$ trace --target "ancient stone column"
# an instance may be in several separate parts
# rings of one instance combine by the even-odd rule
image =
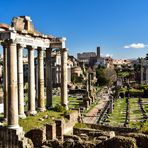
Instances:
[[[4,86],[3,84],[4,96],[3,94],[4,98],[4,119],[7,120],[8,114],[8,76],[7,72],[8,74],[7,67],[8,67],[7,63],[8,65],[7,60],[7,49],[8,51],[6,44],[7,43],[2,43],[3,48],[4,62],[3,72],[4,76],[3,74],[3,79],[4,81],[3,82]]]
[[[19,128],[18,121],[18,97],[17,80],[17,48],[15,43],[10,43],[9,46],[7,53],[8,57],[8,66],[7,64],[8,72],[8,128],[15,129]]]
[[[47,49],[46,50],[46,99],[47,97],[46,102],[46,107],[48,108],[52,107],[52,62],[51,58],[52,60],[51,56],[52,50],[51,48]]]
[[[61,66],[57,65],[57,74],[58,72],[57,77],[57,83],[60,84],[61,82]]]
[[[143,84],[143,74],[144,72],[143,65],[141,65],[141,84]]]
[[[33,115],[37,113],[36,110],[35,95],[35,76],[34,61],[34,50],[33,48],[29,46],[28,49],[28,61],[29,67],[28,71],[29,69],[28,80],[29,80],[28,87],[28,97],[29,105],[28,103],[29,107],[28,105],[29,112],[32,116]]]
[[[18,109],[19,113],[18,113],[20,118],[25,118],[26,116],[24,112],[24,88],[23,73],[23,49],[24,47],[20,45],[18,45],[17,48],[17,55],[18,61],[17,65],[18,71],[18,106],[19,104]]]
[[[89,72],[88,77],[88,85],[89,95],[91,95],[91,74]]]
[[[89,73],[87,73],[86,78],[86,97],[89,97]]]
[[[68,96],[67,92],[68,94],[67,87],[67,49],[66,48],[62,48],[61,51],[61,103],[63,107],[64,105],[65,109],[68,109]]]
[[[39,111],[45,111],[45,105],[44,90],[44,59],[43,50],[40,48],[38,48],[38,107]]]

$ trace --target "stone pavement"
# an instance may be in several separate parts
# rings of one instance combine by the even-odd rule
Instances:
[[[83,123],[85,123],[96,124],[98,120],[100,111],[104,108],[109,99],[108,94],[103,92],[104,93],[101,93],[98,97],[99,101],[97,105],[87,113],[85,117],[83,119]]]

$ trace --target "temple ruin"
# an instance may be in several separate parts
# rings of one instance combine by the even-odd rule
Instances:
[[[51,53],[54,48],[59,49],[61,53],[61,104],[68,110],[67,87],[67,50],[65,47],[65,38],[61,38],[55,37],[51,35],[45,35],[35,30],[32,22],[29,16],[19,16],[12,19],[11,25],[4,24],[0,24],[0,42],[3,48],[4,60],[4,116],[7,120],[7,127],[10,129],[19,129],[19,118],[25,118],[24,107],[24,95],[23,72],[23,50],[24,48],[28,50],[28,65],[29,69],[28,80],[28,101],[29,99],[28,110],[29,114],[33,115],[37,113],[37,110],[44,111],[52,106],[52,74],[51,57]],[[38,69],[38,87],[36,87],[35,77],[34,62],[34,53],[37,49]],[[44,78],[44,56],[44,52],[46,52],[46,59],[45,63],[46,67],[46,77]],[[45,100],[44,87],[44,79],[46,80],[46,98]],[[37,98],[38,102],[36,108],[36,102],[35,97],[37,93]]]

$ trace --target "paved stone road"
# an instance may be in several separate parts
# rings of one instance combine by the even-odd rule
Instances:
[[[102,92],[100,96],[98,96],[98,100],[100,97],[100,100],[97,105],[86,114],[86,117],[83,118],[83,123],[85,123],[96,124],[98,120],[100,111],[103,109],[109,99],[108,96],[108,94],[103,93]]]

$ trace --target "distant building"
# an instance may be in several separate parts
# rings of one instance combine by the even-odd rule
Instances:
[[[94,58],[96,62],[96,53],[94,52],[82,52],[84,53],[79,53],[77,54],[77,58],[79,61],[84,63],[87,64],[91,63],[92,59],[94,62]]]
[[[113,64],[113,59],[110,57],[101,57],[100,54],[100,47],[97,47],[96,52],[97,53],[93,52],[87,52],[79,53],[78,52],[77,57],[80,63],[83,63],[88,65],[92,67],[95,66],[100,66],[98,65],[103,66],[108,68],[112,68],[114,67]]]
[[[123,65],[132,66],[133,64],[134,63],[130,60],[124,59],[115,59],[114,58],[113,63],[114,66],[119,68]]]
[[[84,62],[82,63],[86,64],[90,66],[93,66],[97,61],[98,58],[100,58],[100,47],[97,47],[97,53],[93,52],[88,52],[78,53],[77,56],[77,60],[78,58],[79,62]]]

